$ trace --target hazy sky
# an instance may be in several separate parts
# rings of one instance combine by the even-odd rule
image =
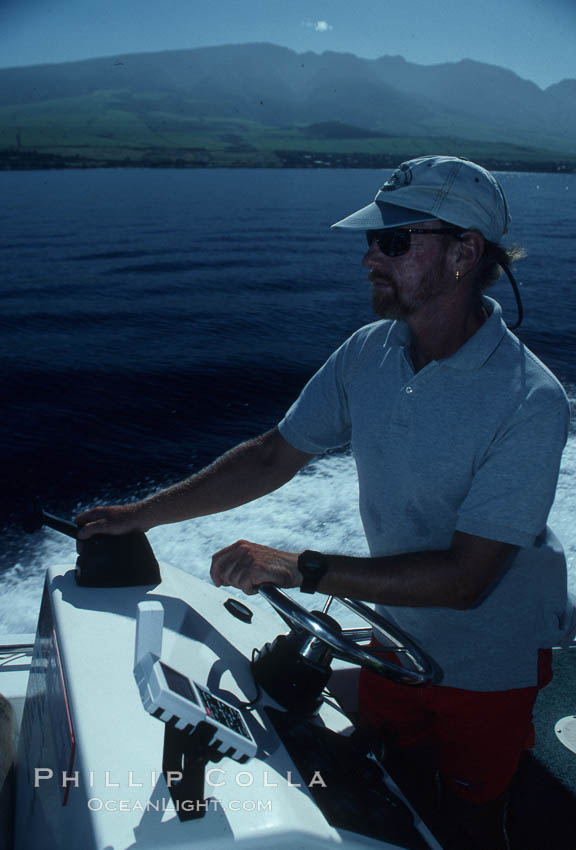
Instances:
[[[345,51],[369,58],[385,55],[401,55],[414,63],[433,64],[469,58],[506,67],[544,87],[565,78],[576,78],[576,0],[483,0],[475,3],[468,0],[0,0],[0,67],[64,61],[119,54],[252,41],[267,41],[300,51]]]

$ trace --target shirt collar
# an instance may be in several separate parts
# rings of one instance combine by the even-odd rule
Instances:
[[[442,364],[458,370],[466,371],[481,368],[499,344],[506,332],[506,326],[502,318],[502,310],[500,304],[491,298],[483,296],[483,304],[489,314],[487,319],[481,327],[451,356],[440,361]],[[406,347],[410,345],[411,334],[408,324],[403,321],[397,320],[390,323],[384,345],[387,347],[391,346]]]

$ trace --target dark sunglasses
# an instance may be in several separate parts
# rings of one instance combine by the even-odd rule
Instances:
[[[376,230],[367,230],[366,235],[369,248],[375,240],[380,251],[390,257],[396,257],[404,254],[409,251],[411,244],[411,234],[453,234],[456,238],[463,232],[461,228],[451,227],[434,229],[414,228]]]

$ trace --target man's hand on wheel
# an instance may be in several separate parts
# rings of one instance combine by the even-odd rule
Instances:
[[[211,577],[216,586],[235,586],[249,595],[257,594],[259,585],[270,583],[282,588],[299,587],[302,579],[298,566],[298,554],[286,552],[240,539],[235,543],[217,552],[212,558]]]

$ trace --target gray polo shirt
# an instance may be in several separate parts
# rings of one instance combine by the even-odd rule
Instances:
[[[483,326],[451,357],[432,362],[416,374],[409,355],[410,332],[406,322],[380,321],[362,328],[347,340],[312,378],[278,426],[284,438],[301,451],[317,453],[350,443],[358,470],[361,518],[372,556],[449,548],[455,530],[517,545],[518,549],[497,581],[477,607],[464,611],[441,607],[377,606],[380,610],[419,641],[444,669],[443,685],[478,690],[497,690],[528,686],[536,683],[537,648],[558,644],[566,625],[566,567],[562,548],[545,523],[554,498],[562,451],[568,435],[569,409],[565,393],[553,374],[505,327],[497,302],[484,298],[490,316]]]

